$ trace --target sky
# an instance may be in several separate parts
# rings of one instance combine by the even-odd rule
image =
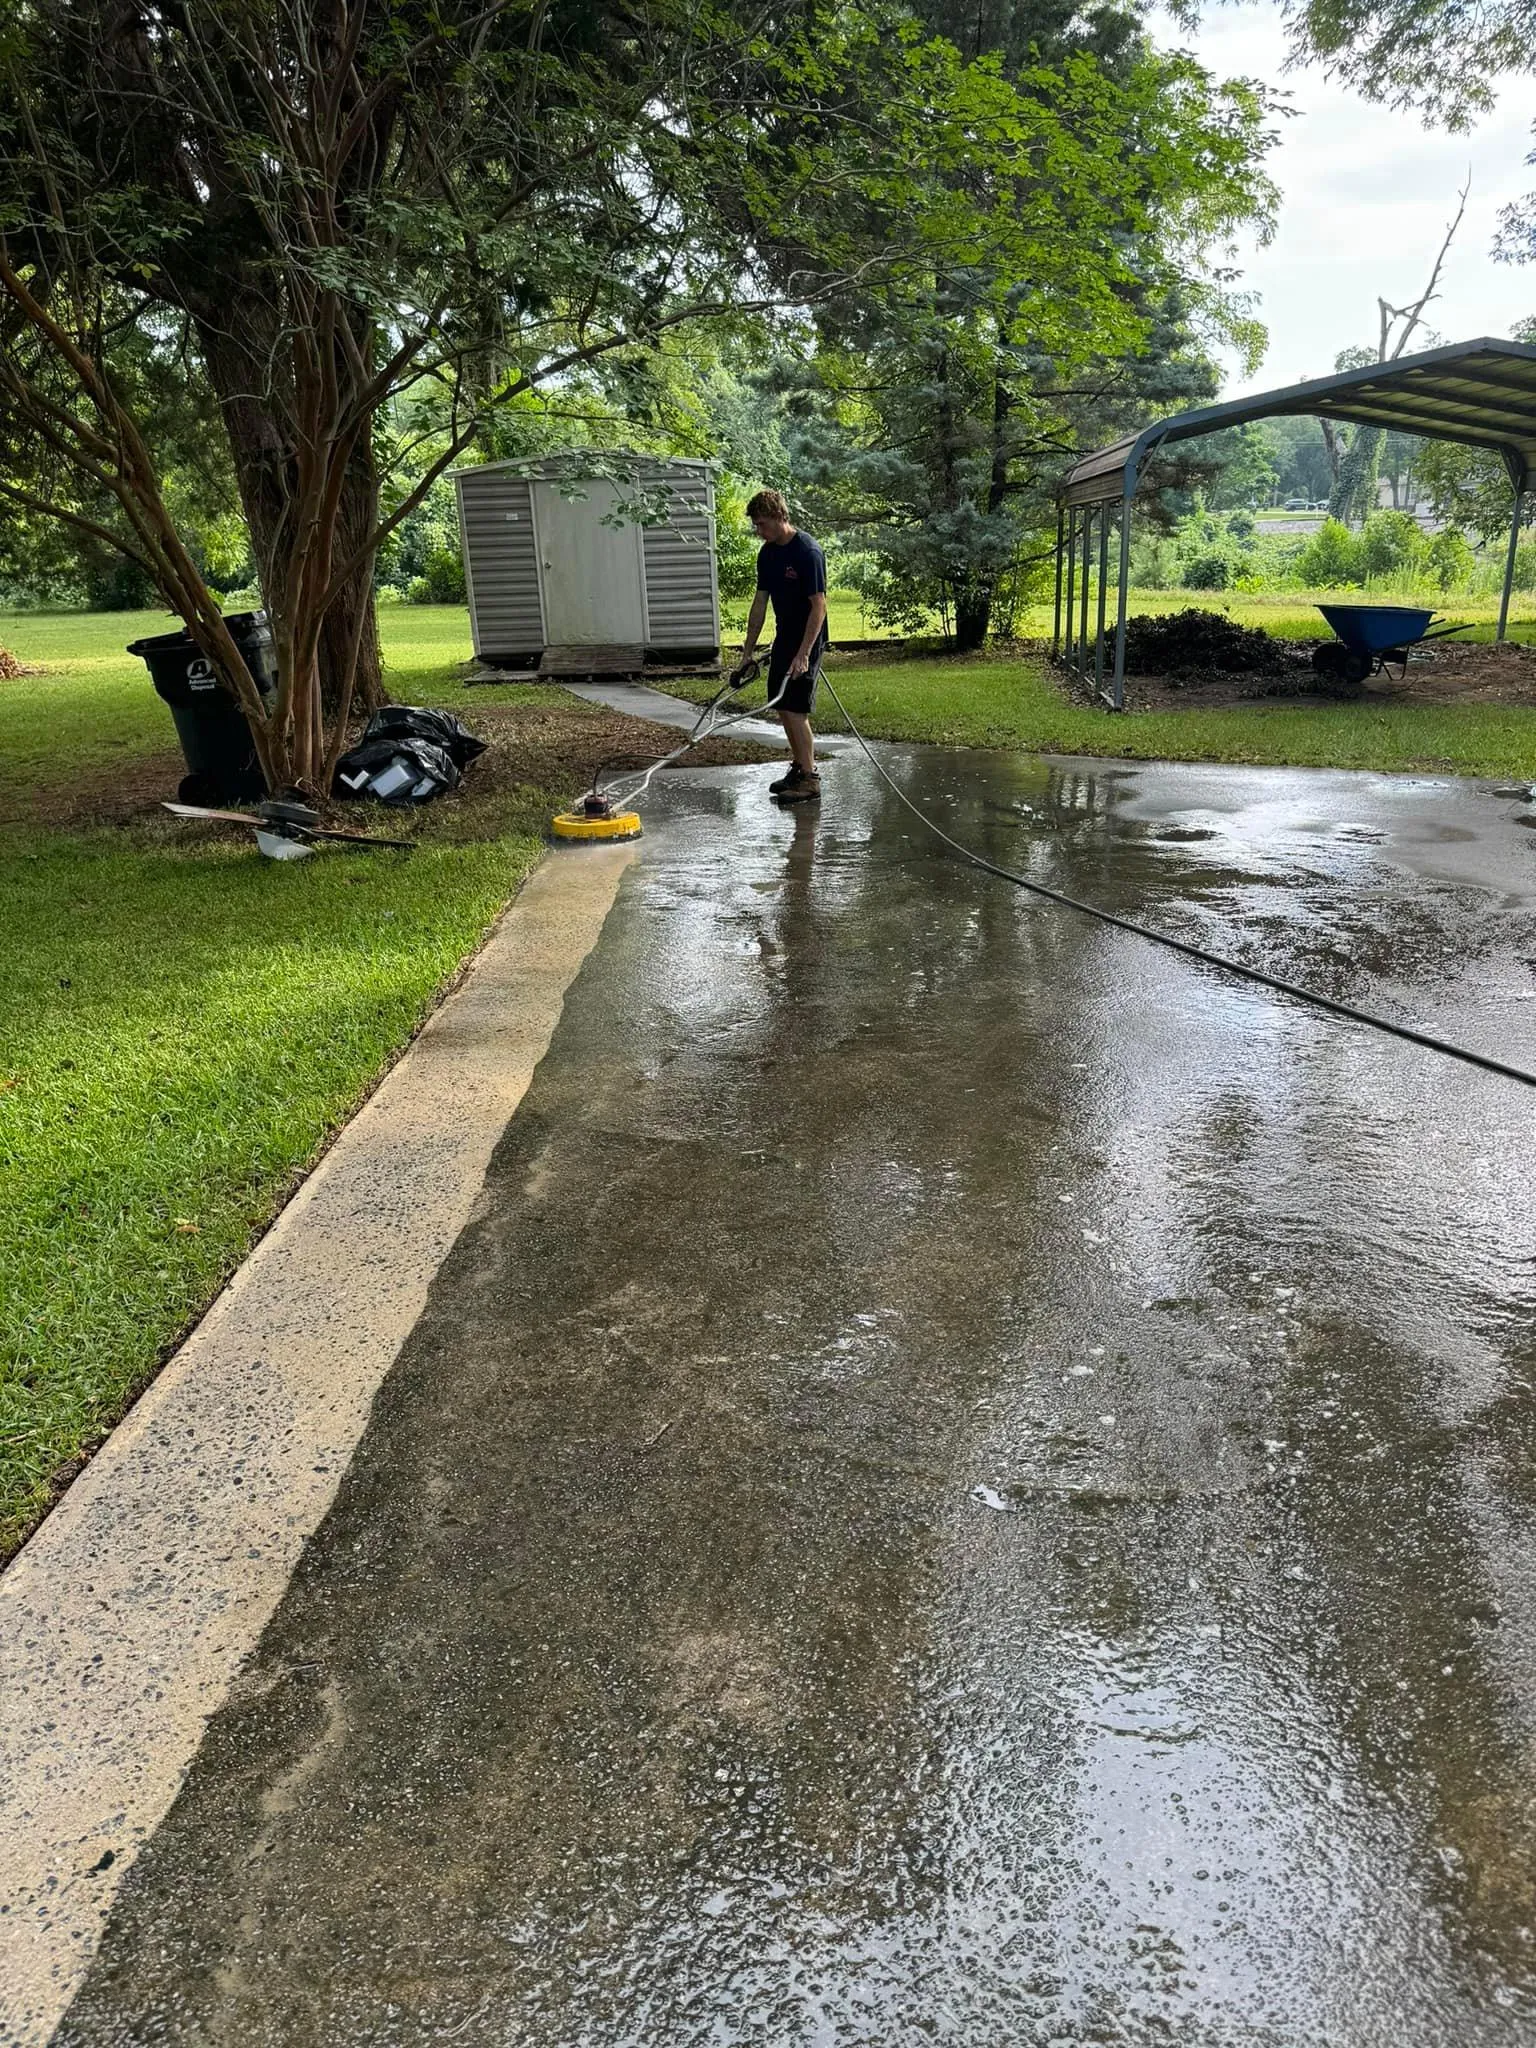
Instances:
[[[1241,243],[1237,259],[1271,339],[1263,365],[1248,378],[1233,361],[1222,395],[1232,397],[1329,373],[1342,348],[1377,343],[1379,295],[1400,305],[1421,293],[1469,168],[1473,182],[1466,212],[1427,318],[1445,343],[1508,332],[1513,321],[1536,312],[1536,267],[1494,263],[1490,253],[1500,208],[1536,186],[1536,167],[1524,161],[1536,144],[1529,82],[1515,78],[1490,113],[1468,134],[1425,129],[1419,116],[1372,105],[1313,67],[1286,74],[1287,41],[1277,0],[1243,0],[1243,4],[1210,7],[1196,30],[1184,30],[1165,18],[1156,36],[1159,44],[1190,49],[1217,76],[1250,75],[1282,88],[1295,108],[1268,163],[1282,196],[1276,235],[1267,249]]]

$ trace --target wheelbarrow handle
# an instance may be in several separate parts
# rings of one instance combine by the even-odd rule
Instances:
[[[1421,641],[1426,641],[1463,631],[1470,630],[1473,622],[1462,622],[1462,623],[1441,627],[1427,632],[1421,636]]]

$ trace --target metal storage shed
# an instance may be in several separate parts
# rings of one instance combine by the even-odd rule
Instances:
[[[487,463],[454,473],[474,644],[477,657],[497,667],[537,666],[558,653],[562,666],[639,667],[644,663],[716,660],[721,641],[715,544],[712,464],[700,460],[628,457],[602,457],[607,475],[582,475],[579,456],[567,455]],[[667,516],[650,525],[633,518],[604,524],[642,492],[651,498],[661,492]]]
[[[1059,494],[1054,654],[1117,711],[1124,703],[1125,630],[1132,504],[1147,465],[1161,446],[1245,422],[1282,415],[1312,415],[1483,447],[1501,455],[1512,486],[1512,518],[1497,636],[1504,639],[1524,496],[1536,482],[1536,347],[1484,337],[1172,416],[1080,460],[1067,474]],[[1117,576],[1111,577],[1110,526],[1118,508]],[[1109,591],[1116,590],[1115,624],[1106,632]]]

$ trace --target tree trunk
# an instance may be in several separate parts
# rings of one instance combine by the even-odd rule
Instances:
[[[371,557],[341,592],[323,621],[319,659],[322,703],[328,714],[339,707],[352,634],[361,614],[361,632],[352,710],[366,717],[385,703]],[[344,560],[374,531],[378,518],[378,488],[371,445],[365,441],[349,468],[341,500],[336,537],[337,555]]]
[[[1375,507],[1376,489],[1383,435],[1379,428],[1357,428],[1337,473],[1329,505],[1330,516],[1351,523],[1362,523]]]
[[[292,505],[288,479],[289,455],[273,410],[262,403],[260,394],[282,360],[280,339],[274,334],[269,347],[261,345],[259,300],[238,332],[227,312],[197,322],[203,357],[224,420],[260,580],[268,591],[284,582],[274,557],[283,544],[284,517]],[[328,612],[322,628],[319,661],[322,702],[328,711],[339,704],[347,652],[360,609],[365,611],[353,705],[357,713],[370,713],[385,701],[370,563],[361,569]],[[371,446],[364,443],[353,457],[342,494],[336,539],[338,553],[345,558],[375,526],[378,512],[378,487]]]
[[[1342,456],[1338,433],[1332,422],[1326,418],[1319,418],[1317,422],[1323,439],[1329,465],[1330,483],[1330,498],[1337,489]]]
[[[992,587],[988,584],[956,592],[954,644],[957,652],[978,651],[985,643],[989,629],[993,598]]]

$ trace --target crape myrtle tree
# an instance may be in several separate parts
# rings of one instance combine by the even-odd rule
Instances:
[[[1259,333],[1207,264],[1211,248],[1244,220],[1264,225],[1273,196],[1261,168],[1268,137],[1261,95],[1244,81],[1219,87],[1188,56],[1155,54],[1139,34],[1125,45],[1121,15],[1102,28],[1111,53],[1075,49],[1051,65],[1020,63],[1012,79],[1039,137],[1030,179],[1014,197],[1020,244],[1012,264],[948,265],[882,282],[855,303],[825,309],[816,355],[781,372],[802,412],[798,468],[809,510],[873,559],[866,585],[875,611],[897,622],[937,608],[957,648],[978,647],[1054,544],[1054,486],[1073,455],[1157,414],[1213,396],[1217,377],[1200,338],[1220,330],[1251,357]],[[1187,460],[1167,463],[1154,483],[1187,489],[1198,469]]]
[[[765,5],[739,0],[65,0],[12,0],[0,36],[0,499],[34,516],[57,516],[141,566],[243,705],[270,785],[325,791],[373,658],[372,566],[378,550],[503,405],[694,321],[728,321],[783,303],[810,307],[911,265],[1007,254],[1019,237],[998,208],[1031,173],[1032,119],[1011,88],[883,0]],[[280,677],[275,705],[265,705],[169,503],[153,414],[122,369],[126,338],[207,377],[223,422],[274,631]],[[430,460],[391,424],[412,414],[404,395],[435,388]]]

